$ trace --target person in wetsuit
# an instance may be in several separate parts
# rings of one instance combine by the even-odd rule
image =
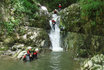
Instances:
[[[59,12],[60,11],[62,7],[60,3],[58,7],[59,8]]]
[[[55,31],[55,27],[56,21],[55,20],[52,20],[52,26]]]
[[[23,56],[23,61],[27,62],[25,61],[31,61],[32,59],[31,51],[31,47],[29,47],[26,54]]]

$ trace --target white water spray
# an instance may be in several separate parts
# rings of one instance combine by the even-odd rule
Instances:
[[[55,14],[53,14],[52,17],[52,19],[56,21],[55,27],[55,31],[52,26],[52,21],[50,19],[50,22],[51,30],[49,35],[52,45],[51,49],[53,49],[51,50],[56,52],[59,51],[63,51],[63,48],[61,48],[60,43],[60,31],[59,26],[60,20],[60,16],[58,16]]]
[[[45,6],[41,6],[40,9],[40,14],[43,14],[48,15],[49,14],[47,8]]]

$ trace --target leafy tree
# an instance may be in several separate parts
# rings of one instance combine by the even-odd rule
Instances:
[[[93,25],[99,24],[103,24],[104,20],[104,1],[102,0],[82,0],[80,1],[81,3],[81,17],[86,21],[87,21]]]
[[[32,14],[35,14],[38,10],[38,8],[36,4],[36,0],[2,0],[0,4],[0,6],[1,6],[5,5],[4,6],[4,12],[9,14],[9,19],[7,16],[8,19],[8,21],[2,20],[1,16],[2,17],[5,15],[6,17],[5,13],[4,15],[2,13],[0,16],[1,20],[0,21],[0,27],[3,27],[0,29],[5,30],[7,30],[3,32],[7,32],[10,33],[17,30],[18,28],[19,30],[20,25],[21,25],[26,24],[24,23],[22,24],[23,20],[23,19],[25,16],[29,16],[28,20],[29,19],[31,18],[35,15]],[[5,11],[6,9],[8,12]]]

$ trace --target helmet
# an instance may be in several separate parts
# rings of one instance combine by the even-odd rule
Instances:
[[[59,6],[60,9],[62,7],[60,3]]]
[[[57,12],[56,8],[54,11],[55,15]]]
[[[26,49],[31,49],[33,47],[30,46]]]
[[[52,20],[52,22],[55,22],[55,20]]]
[[[40,50],[37,48],[34,50],[37,52]]]
[[[59,5],[61,5],[60,3]]]

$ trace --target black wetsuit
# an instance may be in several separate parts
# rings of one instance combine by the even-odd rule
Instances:
[[[55,26],[56,22],[52,22],[52,26],[55,31]]]

